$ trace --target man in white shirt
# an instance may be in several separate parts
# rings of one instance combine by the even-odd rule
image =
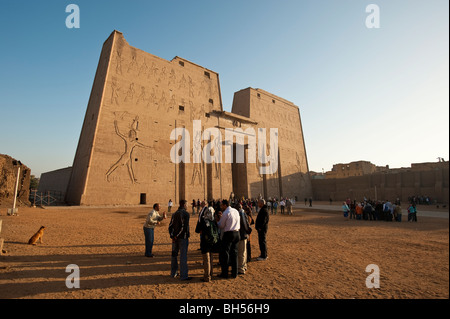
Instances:
[[[286,203],[284,199],[283,198],[280,202],[281,215],[282,214],[284,214],[284,210]]]
[[[222,237],[222,241],[221,250],[219,256],[222,271],[219,277],[228,278],[228,273],[229,265],[231,265],[231,277],[236,279],[238,272],[238,245],[240,238],[239,232],[240,228],[240,216],[237,210],[229,206],[228,200],[223,200],[221,203],[221,207],[222,213],[216,214],[217,218],[218,226],[221,231]]]
[[[168,213],[171,213],[171,210],[173,206],[173,203],[171,199],[170,199],[168,203]]]

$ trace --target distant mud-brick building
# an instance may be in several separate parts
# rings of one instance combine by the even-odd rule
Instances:
[[[229,198],[232,193],[237,197],[278,197],[303,198],[312,194],[299,108],[291,102],[260,89],[247,88],[235,93],[231,112],[223,111],[219,74],[179,57],[168,61],[130,46],[119,31],[114,31],[104,43],[93,85],[67,188],[66,201],[75,205],[129,205],[159,202],[165,204],[170,199],[176,203],[180,200]],[[254,161],[254,143],[266,128],[266,155],[277,160],[276,170],[271,174],[261,174],[260,168],[269,164],[259,162],[259,157]],[[171,134],[182,127],[188,132],[189,162],[173,162],[170,151],[179,152],[176,146],[182,138],[177,136],[171,140]],[[194,156],[201,150],[204,154],[209,144],[211,148],[210,155],[221,156],[221,161],[195,163]],[[211,128],[220,130],[221,140],[211,136],[205,139],[202,134]],[[277,128],[278,145],[275,150],[270,141],[270,128]],[[245,159],[238,163],[236,154],[243,149]],[[230,143],[224,137],[230,131],[236,135]],[[230,163],[225,157],[226,148],[233,151]]]

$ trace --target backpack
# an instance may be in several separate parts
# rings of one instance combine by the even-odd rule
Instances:
[[[213,221],[210,221],[206,223],[206,227],[204,233],[204,238],[206,242],[209,246],[212,246],[218,243],[219,237],[218,227],[217,223]]]

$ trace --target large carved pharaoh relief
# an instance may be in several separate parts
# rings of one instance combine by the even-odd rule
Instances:
[[[109,168],[105,175],[108,182],[114,181],[111,177],[114,174],[120,173],[120,170],[127,172],[130,181],[133,185],[138,182],[138,178],[133,167],[133,162],[137,162],[138,159],[133,154],[136,148],[150,149],[152,147],[143,143],[139,140],[139,116],[131,114],[127,112],[116,112],[114,122],[114,130],[117,137],[123,140],[124,144],[120,155],[117,159]]]

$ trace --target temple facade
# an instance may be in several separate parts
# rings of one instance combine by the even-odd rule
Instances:
[[[179,57],[169,61],[130,46],[121,32],[114,31],[104,43],[100,57],[66,192],[66,202],[73,205],[132,205],[158,202],[165,204],[170,198],[176,204],[180,199],[193,200],[228,198],[234,196],[239,198],[276,197],[302,198],[312,196],[312,191],[299,108],[291,102],[260,89],[247,88],[235,93],[231,113],[223,110],[218,73]]]

